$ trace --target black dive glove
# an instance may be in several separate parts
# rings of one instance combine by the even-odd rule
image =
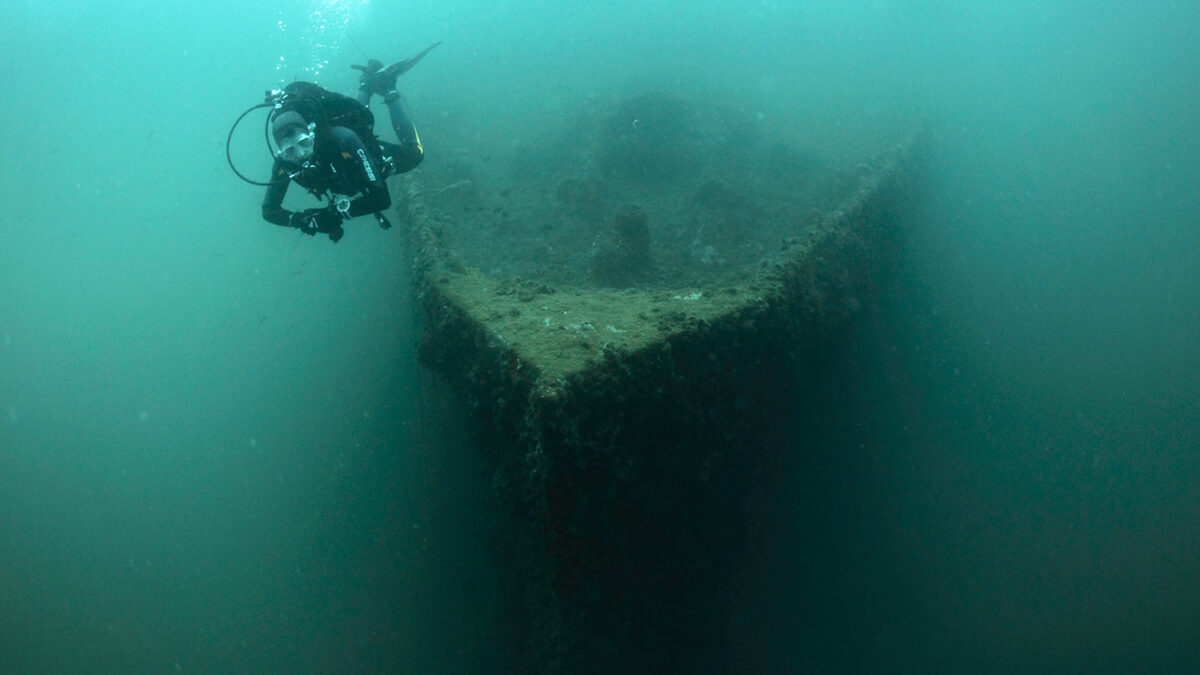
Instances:
[[[341,215],[332,207],[313,208],[293,213],[289,219],[289,225],[296,228],[313,237],[318,233],[328,234],[330,240],[335,243],[341,239],[344,234]]]

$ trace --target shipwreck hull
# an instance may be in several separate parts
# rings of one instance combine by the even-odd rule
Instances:
[[[421,361],[453,386],[480,425],[479,444],[489,463],[497,498],[512,515],[513,530],[504,543],[512,580],[503,631],[511,650],[501,661],[524,672],[728,672],[737,669],[731,611],[746,557],[753,498],[776,444],[771,436],[806,363],[821,358],[846,330],[892,264],[917,177],[917,143],[910,138],[882,155],[837,174],[838,195],[810,216],[791,222],[791,234],[755,265],[705,277],[658,273],[655,280],[586,284],[569,280],[503,277],[453,251],[446,240],[461,239],[453,209],[436,203],[441,194],[415,176],[396,197],[409,227],[423,331]],[[642,191],[622,192],[609,182],[596,191],[620,205],[636,203]],[[613,279],[606,268],[592,267],[591,279]],[[684,176],[689,191],[707,179]],[[815,212],[801,203],[798,212]]]

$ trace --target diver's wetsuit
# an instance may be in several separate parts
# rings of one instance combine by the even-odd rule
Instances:
[[[423,151],[416,131],[400,98],[386,101],[393,127],[400,144],[381,142],[382,152],[369,150],[356,133],[345,127],[336,126],[329,129],[332,139],[319,143],[308,168],[304,169],[291,180],[282,180],[269,186],[262,205],[262,218],[277,225],[289,226],[292,213],[281,206],[292,180],[316,194],[331,193],[347,196],[360,195],[351,201],[348,216],[352,218],[385,210],[390,206],[391,198],[384,180],[393,173],[407,172],[419,164],[423,157]],[[278,179],[295,171],[297,166],[276,158],[272,171],[273,178]],[[360,90],[357,97],[359,102],[366,106],[369,94]]]
[[[386,153],[393,158],[394,173],[404,173],[416,167],[423,160],[423,149],[414,125],[411,120],[402,99],[397,96],[390,100],[385,100],[392,126],[398,140],[399,145],[381,141],[380,144]],[[371,95],[364,90],[360,89],[356,97],[362,105],[367,106]]]

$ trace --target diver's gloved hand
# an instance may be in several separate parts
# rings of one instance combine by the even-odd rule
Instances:
[[[341,215],[332,207],[313,208],[293,213],[289,221],[292,226],[311,236],[321,233],[327,234],[332,242],[338,242],[344,234]]]
[[[383,63],[377,59],[370,59],[366,65],[351,65],[352,68],[358,70],[362,73],[359,78],[360,88],[369,94],[373,93],[377,73],[383,68]]]

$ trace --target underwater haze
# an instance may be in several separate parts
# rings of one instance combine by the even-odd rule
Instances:
[[[489,484],[456,400],[415,359],[417,336],[404,229],[353,221],[337,245],[261,221],[262,189],[237,180],[225,160],[231,125],[270,88],[303,78],[351,94],[366,56],[393,62],[444,41],[399,82],[427,152],[421,171],[459,161],[492,173],[587,102],[653,90],[736,105],[780,141],[844,163],[863,161],[921,124],[929,130],[928,169],[898,274],[796,406],[793,440],[766,518],[774,552],[755,565],[762,586],[739,617],[744,672],[1200,672],[1200,142],[1200,0],[952,2],[948,0],[388,2],[382,0],[182,3],[9,0],[0,9],[0,53],[6,66],[0,210],[0,672],[495,672],[501,585]],[[233,134],[230,154],[241,172],[263,181],[271,162],[255,112]],[[315,205],[293,188],[291,208]]]

